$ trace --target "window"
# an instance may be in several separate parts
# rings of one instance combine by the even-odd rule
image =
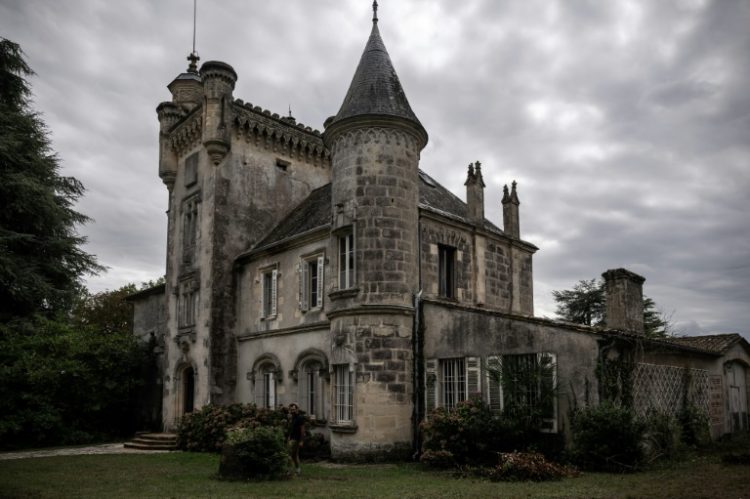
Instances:
[[[348,364],[334,365],[334,412],[337,423],[349,423],[353,422],[353,374]]]
[[[197,174],[199,155],[198,153],[194,153],[185,160],[185,186],[191,186],[197,182]]]
[[[466,400],[471,396],[479,394],[479,358],[475,357],[464,357],[466,358],[430,359],[426,361],[426,407],[428,411],[438,407],[443,407],[447,409],[454,409],[459,402]]]
[[[354,237],[352,232],[339,237],[339,289],[347,289],[355,286],[354,262]]]
[[[198,218],[199,198],[193,197],[184,202],[182,207],[183,225],[182,239],[183,247],[183,263],[187,265],[192,265],[195,261],[198,226]]]
[[[274,408],[276,405],[276,369],[274,365],[269,363],[265,363],[259,369],[259,375],[255,380],[255,402],[258,407],[267,408]]]
[[[318,309],[323,306],[324,284],[324,267],[325,259],[323,255],[319,255],[311,258],[305,259],[300,263],[300,307],[302,311],[313,309]]]
[[[277,269],[270,269],[262,272],[261,284],[262,290],[261,294],[262,300],[262,318],[272,318],[276,316],[277,312],[277,281],[278,273]]]
[[[322,382],[320,374],[322,367],[321,363],[316,360],[309,360],[303,364],[299,377],[299,394],[298,399],[300,403],[300,408],[308,414],[311,419],[325,419],[323,412],[322,395]]]
[[[447,246],[438,245],[438,258],[439,262],[438,273],[439,295],[446,298],[455,298],[455,260],[456,252],[455,248]]]
[[[557,432],[556,373],[556,355],[549,353],[530,353],[487,357],[487,375],[488,403],[491,409],[508,411],[540,418],[542,431]]]
[[[180,286],[180,293],[178,299],[178,327],[182,328],[186,327],[190,327],[195,325],[199,299],[199,294],[197,286],[191,281]]]

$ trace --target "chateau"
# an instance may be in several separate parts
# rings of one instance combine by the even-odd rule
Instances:
[[[340,108],[319,131],[235,98],[232,91],[239,75],[225,62],[210,61],[197,68],[197,59],[168,85],[173,99],[158,106],[160,156],[159,173],[169,195],[166,285],[133,295],[136,334],[153,335],[163,343],[160,383],[161,424],[169,430],[183,414],[206,404],[254,403],[267,408],[296,401],[330,440],[334,458],[372,459],[407,456],[418,450],[419,424],[434,406],[451,407],[473,395],[481,396],[497,411],[509,403],[540,404],[546,432],[565,432],[571,408],[596,403],[608,394],[601,381],[603,361],[624,357],[634,360],[636,404],[674,410],[686,396],[711,418],[713,434],[719,435],[747,422],[747,381],[750,346],[738,335],[714,336],[710,346],[694,341],[649,340],[643,337],[642,277],[623,269],[606,271],[608,328],[597,329],[534,317],[532,257],[538,248],[522,239],[519,196],[522,191],[514,182],[502,192],[502,228],[485,218],[483,166],[478,161],[468,166],[465,203],[434,180],[419,159],[429,137],[407,99],[381,36],[376,15],[362,56]],[[508,388],[487,373],[493,365],[521,380],[521,374],[545,364],[545,376]],[[735,388],[738,398],[735,407],[730,404]]]

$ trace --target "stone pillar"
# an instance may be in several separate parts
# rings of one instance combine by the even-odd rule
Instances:
[[[516,239],[520,239],[520,232],[519,209],[520,202],[517,195],[516,187],[517,183],[513,180],[511,192],[509,194],[507,185],[504,186],[504,195],[502,200],[503,210],[504,231],[507,236]]]
[[[484,216],[484,192],[485,184],[483,181],[481,170],[481,163],[478,161],[469,165],[467,178],[465,185],[467,189],[466,200],[468,208],[468,214],[470,221],[480,226],[483,226]]]
[[[606,298],[606,320],[607,328],[644,334],[644,316],[642,287],[645,278],[623,268],[606,270],[602,275],[605,280]]]
[[[203,143],[214,165],[218,165],[224,158],[230,150],[230,136],[231,122],[230,111],[233,99],[232,93],[237,79],[237,74],[231,66],[223,62],[217,61],[208,61],[202,65],[200,73],[203,84],[204,101],[203,118]]]

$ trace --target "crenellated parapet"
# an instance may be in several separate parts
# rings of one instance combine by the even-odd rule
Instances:
[[[257,147],[322,168],[330,168],[331,162],[331,154],[324,144],[320,132],[300,123],[296,123],[293,118],[286,118],[257,106],[237,100],[232,108],[234,113],[233,130],[237,137],[243,137],[248,143],[252,143]]]

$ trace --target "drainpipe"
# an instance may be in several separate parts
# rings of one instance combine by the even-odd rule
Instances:
[[[424,411],[422,406],[424,397],[424,389],[422,385],[423,376],[422,369],[423,362],[422,355],[422,343],[423,339],[421,334],[422,304],[421,300],[422,292],[421,288],[414,296],[414,321],[412,341],[413,349],[413,365],[412,367],[414,392],[412,421],[413,447],[413,459],[418,460],[421,448],[421,444],[420,425]]]

